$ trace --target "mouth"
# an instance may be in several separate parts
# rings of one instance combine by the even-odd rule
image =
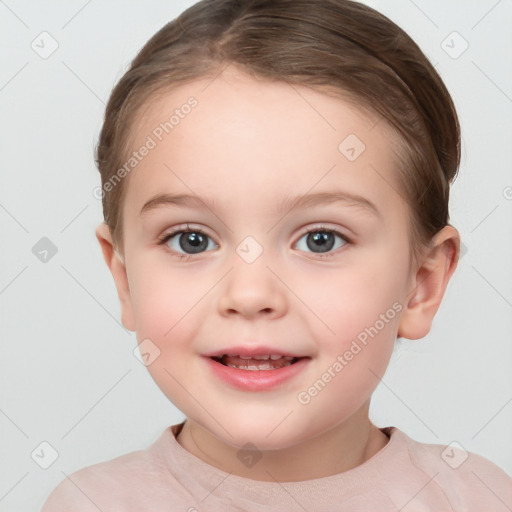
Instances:
[[[307,359],[303,357],[284,356],[276,354],[247,356],[227,354],[223,354],[222,356],[210,356],[211,359],[225,366],[243,370],[253,371],[266,370],[276,370],[297,363],[300,359]]]
[[[232,388],[246,392],[263,392],[279,390],[289,382],[300,377],[303,371],[306,371],[312,358],[308,356],[300,356],[287,352],[277,353],[281,349],[257,347],[242,347],[236,348],[231,348],[232,353],[224,353],[220,351],[204,355],[215,378]]]

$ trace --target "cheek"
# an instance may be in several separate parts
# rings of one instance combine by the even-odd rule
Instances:
[[[145,259],[141,257],[131,262],[132,266],[129,273],[131,295],[135,319],[137,336],[140,340],[148,338],[158,345],[164,345],[166,341],[173,337],[177,328],[186,322],[181,321],[198,301],[198,286],[185,277],[183,273],[170,271],[169,267],[156,260]]]
[[[335,271],[313,273],[308,280],[303,282],[301,292],[308,300],[309,309],[315,312],[319,319],[307,312],[308,324],[319,326],[312,333],[316,338],[323,360],[321,366],[323,370],[335,375],[329,387],[333,392],[344,396],[350,406],[356,406],[361,397],[367,397],[375,388],[385,372],[394,348],[402,306],[400,293],[405,275],[404,263],[396,255],[383,252],[373,254],[359,255],[358,262]],[[327,406],[329,393],[322,393],[323,398],[319,400]],[[316,375],[322,382],[331,378],[327,372],[326,376]]]
[[[355,337],[363,330],[379,321],[381,315],[385,315],[386,326],[397,324],[397,312],[400,308],[401,293],[405,277],[405,270],[398,258],[388,257],[384,254],[358,258],[358,262],[338,269],[310,269],[297,290],[297,294],[303,301],[308,310],[306,314],[311,317],[316,316],[319,328],[323,326],[327,339],[330,334],[345,339]]]
[[[187,382],[188,379],[200,381],[200,376],[194,374],[195,368],[188,365],[193,340],[197,338],[201,325],[200,319],[205,317],[204,307],[207,301],[202,301],[209,288],[199,280],[194,280],[193,273],[174,272],[153,262],[155,264],[144,267],[152,269],[133,277],[132,298],[136,323],[136,331],[138,342],[150,353],[151,360],[147,367],[149,373],[165,395],[181,410],[187,410],[189,397],[183,390],[179,382]]]
[[[314,410],[332,419],[347,416],[359,407],[369,398],[387,369],[394,347],[402,305],[399,300],[396,281],[390,277],[394,274],[382,275],[382,269],[378,270],[373,265],[360,272],[353,269],[345,275],[340,271],[336,280],[332,277],[314,281],[316,290],[324,289],[328,292],[311,295],[311,309],[315,308],[324,324],[330,328],[323,328],[319,321],[314,319],[307,323],[312,327],[314,320],[319,328],[312,332],[318,344],[320,360],[317,373],[310,378],[309,387],[302,390],[302,395],[298,395],[299,403],[311,405],[310,411]],[[337,401],[337,410],[332,409],[333,399]]]

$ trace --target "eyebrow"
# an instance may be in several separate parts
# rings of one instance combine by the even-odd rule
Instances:
[[[332,192],[322,192],[304,195],[293,198],[288,198],[279,203],[278,212],[283,213],[303,208],[326,204],[339,203],[343,203],[349,206],[360,207],[377,216],[381,216],[380,212],[374,203],[360,195],[348,193],[343,191],[334,191]]]
[[[321,192],[312,194],[308,194],[291,198],[286,198],[278,204],[277,213],[282,214],[295,210],[320,205],[336,203],[344,203],[348,206],[360,207],[377,216],[381,216],[380,212],[374,203],[362,196],[341,191],[335,191],[333,192]],[[200,198],[199,196],[187,194],[158,194],[146,202],[142,208],[140,214],[142,216],[148,212],[158,208],[167,206],[188,207],[196,207],[213,211],[216,207],[216,203],[215,198]]]
[[[187,194],[158,194],[145,203],[140,212],[141,216],[150,211],[165,206],[171,206],[186,207],[195,206],[200,208],[214,210],[216,202],[213,198],[200,198],[199,196]]]

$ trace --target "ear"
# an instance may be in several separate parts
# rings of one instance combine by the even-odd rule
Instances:
[[[125,263],[116,250],[114,246],[109,228],[106,223],[101,223],[96,230],[96,235],[102,250],[105,261],[113,276],[117,290],[121,306],[122,322],[125,328],[131,331],[135,331],[135,325],[132,302],[130,292]]]
[[[411,291],[408,295],[408,303],[402,315],[399,325],[398,336],[410,339],[420,339],[427,335],[431,328],[433,319],[439,307],[449,281],[457,266],[460,249],[460,237],[458,231],[451,226],[446,226],[434,236],[432,243],[426,251],[410,280]]]

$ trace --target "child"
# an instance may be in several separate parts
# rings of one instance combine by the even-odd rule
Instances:
[[[97,164],[101,174],[105,220],[96,233],[119,293],[124,327],[136,332],[142,357],[157,385],[188,419],[167,428],[150,447],[77,471],[56,487],[42,512],[203,511],[504,511],[512,508],[512,479],[492,462],[454,447],[418,443],[396,427],[377,428],[368,417],[371,396],[385,372],[397,338],[420,339],[427,334],[458,261],[460,239],[448,216],[449,186],[460,164],[460,131],[455,108],[442,80],[415,43],[393,22],[369,7],[347,0],[203,0],[164,27],[141,50],[111,94],[97,150]]]

